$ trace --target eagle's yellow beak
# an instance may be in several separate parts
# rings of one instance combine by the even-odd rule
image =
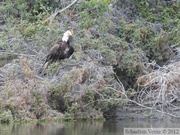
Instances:
[[[68,34],[68,36],[72,36],[73,35],[70,31]]]

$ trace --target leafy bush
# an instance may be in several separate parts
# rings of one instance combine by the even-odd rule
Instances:
[[[2,14],[3,15],[7,17],[18,17],[22,19],[20,20],[31,20],[42,19],[47,14],[51,11],[56,7],[56,3],[55,0],[51,1],[43,0],[37,0],[33,1],[25,0],[19,0],[13,1],[15,0],[8,0],[10,1],[5,1],[1,2],[0,11]]]
[[[10,110],[6,111],[0,114],[0,122],[3,123],[7,123],[12,122],[13,118],[12,114]]]
[[[146,0],[138,0],[137,4],[138,10],[139,15],[146,19],[147,19],[147,21],[152,23],[156,22],[160,22],[164,27],[164,29],[171,28],[167,25],[169,25],[169,23],[176,23],[177,21],[177,19],[174,20],[174,18],[179,18],[180,9],[178,8],[180,5],[180,3],[175,1],[167,2],[166,2],[162,0],[158,2],[154,0],[150,1]]]
[[[108,5],[113,1],[111,0],[99,0],[101,1],[93,0],[86,0],[82,2],[80,3],[82,4],[78,5],[77,10],[81,11],[81,14],[80,15],[82,20],[81,27],[83,28],[87,28],[91,27],[96,24],[100,21],[104,12],[108,10]]]
[[[103,117],[103,113],[109,112],[116,109],[118,102],[111,100],[111,98],[119,98],[121,89],[120,85],[117,85],[116,82],[113,77],[113,73],[112,68],[106,67],[102,67],[102,68],[95,64],[91,63],[87,64],[85,61],[86,64],[81,64],[77,67],[74,66],[70,71],[61,75],[61,80],[58,85],[52,87],[48,95],[49,104],[53,109],[58,110],[64,113],[65,113],[65,117],[67,120],[76,119],[99,119]],[[103,103],[108,101],[108,104]],[[61,74],[63,72],[62,68],[61,70]],[[93,64],[91,65],[88,64]],[[110,86],[107,85],[109,84]]]

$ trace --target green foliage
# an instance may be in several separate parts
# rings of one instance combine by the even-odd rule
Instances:
[[[65,120],[73,120],[78,118],[76,117],[80,117],[78,115],[79,111],[78,113],[79,110],[78,110],[80,106],[78,106],[80,105],[76,103],[72,103],[71,105],[67,107],[65,114],[64,118],[65,116]]]
[[[72,113],[76,111],[78,109],[79,105],[76,103],[72,103],[70,107],[67,108],[67,112]]]
[[[53,63],[49,65],[46,71],[47,71],[47,74],[50,74],[54,72],[55,71],[53,70],[58,71],[54,69],[58,68],[58,64],[55,62],[53,62]]]
[[[113,87],[104,86],[104,87],[101,88],[103,89],[100,89],[99,93],[103,94],[98,96],[103,96],[103,98],[105,99],[104,102],[102,98],[102,100],[97,98],[96,107],[101,109],[101,111],[107,114],[112,115],[119,103],[119,101],[113,99],[117,99],[120,95]],[[114,81],[113,80],[111,77],[108,77],[106,78],[105,79],[108,84],[110,84]]]
[[[45,0],[37,0],[33,1],[25,0],[15,0],[17,1],[12,0],[8,0],[8,1],[1,2],[0,8],[0,12],[7,17],[18,17],[22,20],[31,20],[42,19],[48,12],[52,10],[52,6],[54,8],[56,7],[56,3],[55,0],[51,1],[52,2]]]
[[[24,110],[18,110],[14,112],[13,117],[15,121],[24,121],[29,120],[28,115],[27,117],[27,112]]]
[[[51,88],[51,90],[50,90],[48,95],[49,95],[48,97],[50,106],[54,109],[58,110],[62,112],[64,112],[67,108],[68,107],[70,102],[71,102],[73,97],[71,97],[70,98],[72,85],[73,83],[69,81],[70,82],[60,83],[60,84],[56,86]]]
[[[33,35],[34,37],[37,31],[37,25],[28,23],[21,23],[20,28],[19,26],[19,30],[22,35],[22,36],[27,37],[31,37],[32,39]]]
[[[161,1],[157,1],[153,0],[152,1],[146,0],[136,0],[129,3],[135,5],[137,12],[132,13],[135,16],[139,16],[142,18],[139,20],[134,20],[130,23],[126,20],[121,18],[119,25],[117,25],[117,29],[116,31],[111,27],[105,31],[108,32],[113,29],[113,34],[115,38],[111,36],[111,42],[107,42],[105,39],[105,43],[115,52],[117,61],[117,65],[115,70],[118,75],[126,88],[133,87],[129,85],[134,83],[137,77],[147,70],[144,66],[144,62],[149,62],[154,60],[161,65],[173,56],[172,50],[170,50],[170,46],[174,45],[179,46],[180,25],[179,14],[180,10],[179,6],[180,2],[174,2],[170,3]],[[114,44],[115,39],[118,41],[118,37],[120,37],[119,44]],[[119,2],[121,8],[121,5],[126,6]]]
[[[81,25],[82,28],[87,28],[91,27],[97,23],[97,21],[96,20],[92,18],[93,17],[89,15],[88,12],[85,12],[81,14],[81,18],[83,22]]]
[[[116,112],[117,108],[120,104],[122,102],[115,100],[117,97],[117,96],[113,98],[113,95],[112,98],[110,93],[109,98],[109,100],[106,100],[97,102],[97,103],[96,107],[100,108],[103,113],[103,116],[106,118],[112,118],[116,116]]]
[[[83,38],[79,38],[78,41],[80,45],[81,45],[83,50],[93,50],[91,51],[96,50],[100,55],[101,56],[96,56],[98,57],[102,56],[103,60],[102,58],[102,64],[110,65],[114,65],[112,64],[116,63],[116,54],[113,48],[115,48],[119,45],[117,45],[120,40],[114,39],[116,40],[112,40],[111,37],[107,37],[110,35],[105,35],[103,39],[101,40],[97,39]],[[96,58],[95,54],[94,56],[93,54],[92,59],[95,58]],[[101,60],[99,59],[97,58],[97,60]]]
[[[95,94],[93,90],[91,89],[87,89],[87,90],[83,97],[82,98],[83,102],[85,102],[85,103],[90,105],[94,105],[95,98]]]
[[[123,38],[125,42],[128,42],[131,46],[132,50],[128,50],[125,54],[124,52],[124,60],[122,60],[126,63],[123,65],[127,65],[129,61],[130,62],[128,67],[130,68],[135,66],[132,66],[133,62],[131,61],[135,60],[139,65],[141,63],[137,62],[140,60],[141,62],[141,57],[139,56],[143,55],[143,52],[149,59],[150,60],[156,60],[158,64],[159,63],[163,61],[165,61],[171,57],[171,53],[168,49],[170,45],[169,39],[170,40],[176,40],[172,36],[165,32],[161,32],[156,34],[155,33],[153,30],[152,25],[148,25],[144,24],[138,20],[134,23],[136,24],[122,24],[122,25],[119,29],[119,35]],[[135,57],[134,59],[132,58]],[[139,57],[140,59],[137,58]],[[133,68],[132,71],[134,70]]]
[[[102,16],[104,12],[108,10],[108,5],[113,1],[111,0],[86,0],[82,2],[81,2],[79,6],[78,4],[77,10],[81,11],[81,14],[80,15],[82,20],[81,27],[84,28],[88,28],[94,25],[95,24],[96,24],[100,21],[97,19],[101,19]]]
[[[13,118],[13,116],[10,110],[6,111],[0,114],[0,122],[3,123],[8,123],[12,122]]]
[[[176,22],[177,21],[173,19],[176,18],[180,18],[179,13],[180,15],[180,7],[179,9],[180,4],[179,2],[175,2],[171,4],[167,4],[164,8],[164,4],[160,2],[155,2],[156,4],[152,6],[152,2],[141,0],[137,2],[138,11],[139,15],[146,19],[148,19],[146,20],[153,23],[154,22],[160,22],[164,27],[164,29],[170,28],[167,26],[171,23],[172,23]]]
[[[84,69],[80,68],[74,67],[70,72],[65,74],[62,78],[63,82],[62,80],[58,85],[52,87],[48,95],[49,104],[53,109],[58,110],[63,113],[65,113],[65,118],[66,120],[79,119],[99,119],[103,117],[102,112],[110,111],[112,109],[116,110],[115,106],[119,103],[118,102],[111,100],[108,99],[112,98],[116,98],[120,96],[118,92],[114,89],[110,87],[106,86],[105,82],[108,84],[113,84],[114,80],[113,76],[107,76],[104,81],[103,79],[98,81],[97,77],[94,73],[90,75],[92,77],[88,78],[90,72]],[[94,82],[98,86],[87,86],[83,88],[84,85],[87,85],[87,81]],[[108,102],[108,104],[104,103],[102,102]]]
[[[44,98],[45,98],[43,94],[38,92],[34,92],[32,93],[33,99],[33,104],[30,111],[34,114],[37,118],[38,119],[42,118],[46,113],[46,107],[47,105]]]
[[[113,50],[108,47],[110,46],[99,46],[99,48],[98,48],[103,57],[104,59],[105,57],[105,62],[104,63],[108,64],[112,64],[113,60],[117,59],[116,58],[116,54]]]
[[[73,121],[74,119],[74,115],[71,113],[66,112],[64,115],[64,119],[67,121]]]
[[[126,69],[128,74],[131,75],[139,72],[138,69],[143,66],[143,64],[141,60],[142,50],[137,48],[136,48],[132,50],[128,50],[126,53],[126,54],[123,55],[122,58],[123,65],[121,65],[119,66],[123,69]]]
[[[49,92],[48,97],[50,106],[54,109],[58,110],[64,113],[65,111],[65,120],[70,120],[74,119],[74,113],[77,109],[78,108],[78,104],[71,102],[73,101],[73,97],[71,95],[71,87],[69,82],[69,84],[64,83],[64,84],[61,83],[55,87],[52,87],[50,91]]]
[[[127,95],[128,97],[132,97],[136,94],[136,90],[131,88],[130,87],[127,91]]]

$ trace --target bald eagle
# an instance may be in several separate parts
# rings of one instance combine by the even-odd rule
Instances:
[[[53,62],[59,61],[63,59],[69,58],[74,52],[73,44],[73,40],[71,30],[70,32],[69,30],[65,32],[63,36],[61,41],[60,41],[51,48],[49,53],[46,58],[46,60],[43,66],[43,70],[47,69],[48,66]]]

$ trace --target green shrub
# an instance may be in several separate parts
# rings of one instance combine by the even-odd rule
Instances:
[[[6,111],[0,114],[0,122],[3,123],[8,123],[12,122],[13,118],[12,114],[10,110]]]
[[[180,5],[180,3],[178,2],[171,2],[171,3],[160,1],[158,2],[154,0],[155,1],[152,1],[136,0],[137,7],[139,15],[147,20],[147,21],[152,23],[157,22],[161,23],[164,27],[164,29],[168,29],[171,27],[167,26],[170,24],[168,23],[173,23],[175,18],[179,18],[180,17],[179,12],[180,14],[180,8],[178,8]],[[153,3],[155,4],[152,4]]]
[[[33,20],[42,19],[45,15],[46,14],[54,9],[57,5],[55,0],[51,1],[52,2],[45,0],[37,0],[33,1],[25,0],[15,0],[17,1],[12,0],[8,0],[8,1],[1,2],[0,9],[1,14],[7,17],[18,17],[22,20],[27,20],[31,21]]]
[[[99,23],[99,18],[100,20],[104,12],[108,10],[108,5],[113,1],[111,0],[86,0],[82,2],[81,2],[79,6],[78,4],[77,10],[81,11],[80,16],[82,20],[81,27],[84,28],[88,28],[98,23]]]
[[[33,102],[32,106],[31,107],[30,112],[32,112],[37,118],[38,119],[42,118],[45,114],[46,116],[47,109],[46,96],[44,94],[37,92],[32,92]]]

